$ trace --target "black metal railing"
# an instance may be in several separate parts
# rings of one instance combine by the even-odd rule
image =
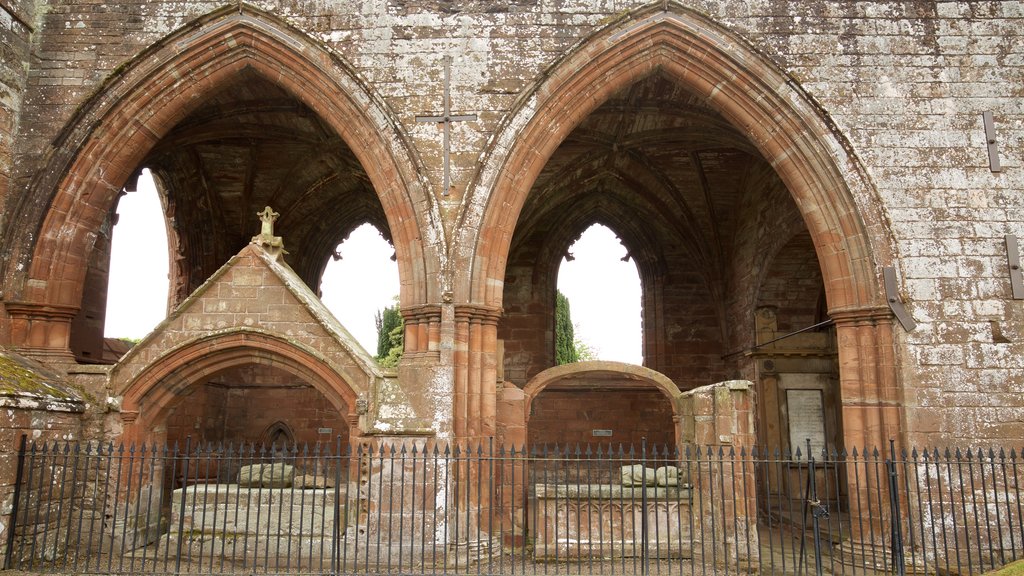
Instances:
[[[260,447],[249,445],[124,446],[105,443],[22,444],[7,539],[5,567],[38,572],[114,573],[551,574],[771,573],[804,575],[890,573],[979,574],[1024,556],[1024,519],[1021,487],[1024,475],[1016,449],[855,450],[806,455],[723,446],[700,447],[548,446],[507,448],[488,443],[465,446],[412,440],[395,444],[370,443]]]

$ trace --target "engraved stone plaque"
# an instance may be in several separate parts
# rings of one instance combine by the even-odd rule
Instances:
[[[798,447],[803,457],[807,456],[807,440],[810,439],[812,453],[819,459],[826,442],[823,395],[821,390],[813,389],[788,389],[786,393],[790,441],[791,450],[795,453]]]

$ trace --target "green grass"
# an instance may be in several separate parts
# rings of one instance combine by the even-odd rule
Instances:
[[[1005,566],[995,571],[987,573],[988,576],[1024,576],[1024,560],[1020,560]]]

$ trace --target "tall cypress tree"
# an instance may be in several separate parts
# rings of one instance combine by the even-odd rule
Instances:
[[[556,291],[555,324],[555,347],[556,364],[560,365],[580,361],[575,344],[574,330],[571,318],[569,301],[563,293]]]
[[[378,360],[386,358],[393,346],[392,342],[391,335],[395,328],[403,325],[403,320],[399,311],[398,303],[377,312],[375,320],[378,334],[378,338],[376,356]]]

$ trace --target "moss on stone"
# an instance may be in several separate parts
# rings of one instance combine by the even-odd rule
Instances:
[[[7,396],[15,396],[24,395],[57,400],[80,401],[80,396],[71,388],[61,381],[60,377],[41,366],[33,366],[33,362],[27,359],[5,351],[0,351],[0,395]]]

